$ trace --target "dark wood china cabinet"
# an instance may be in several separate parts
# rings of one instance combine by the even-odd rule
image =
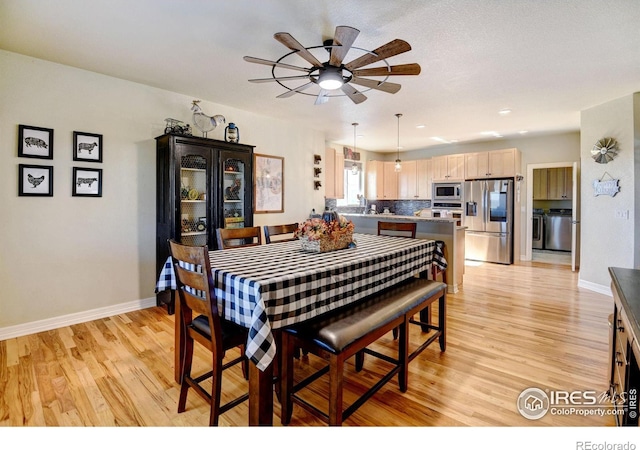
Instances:
[[[207,245],[211,250],[216,249],[216,228],[253,226],[252,203],[252,176],[253,146],[205,138],[172,134],[166,134],[156,138],[157,144],[157,202],[156,243],[157,275],[161,271],[169,255],[168,240],[173,239],[186,245]],[[167,290],[157,294],[157,305],[167,304],[169,313],[173,313],[174,301],[172,292]]]

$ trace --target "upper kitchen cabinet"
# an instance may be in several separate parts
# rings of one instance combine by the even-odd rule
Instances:
[[[533,200],[546,200],[548,196],[548,187],[547,176],[548,174],[547,169],[533,169]]]
[[[448,155],[433,157],[432,161],[433,181],[465,181],[465,159],[464,154],[456,154],[454,155]]]
[[[471,153],[465,154],[465,173],[466,179],[498,178],[513,177],[519,172],[519,152],[514,148],[509,149],[499,150],[494,151]]]
[[[561,167],[559,168],[551,168],[547,169],[547,200],[563,200],[572,199],[573,177],[572,167]]]
[[[417,161],[417,183],[418,187],[417,192],[417,199],[431,199],[432,195],[432,184],[433,180],[432,165],[432,159],[423,159]]]
[[[382,199],[386,199],[391,200],[398,199],[398,172],[395,171],[395,162],[391,161],[385,161],[383,164],[383,170],[384,174],[383,179],[383,192]],[[378,196],[378,200],[382,197]]]
[[[327,148],[325,152],[325,198],[331,198],[340,199],[344,198],[344,154],[332,148]]]
[[[382,161],[368,161],[366,165],[366,198],[373,200],[378,199],[384,199],[383,195],[384,185],[383,180],[384,176],[383,163]]]
[[[368,199],[374,200],[393,200],[398,199],[398,174],[395,170],[395,162],[371,161],[367,161],[367,189],[366,194]]]
[[[423,199],[430,199],[432,183],[431,159],[422,159],[424,160],[408,161],[403,161],[401,171],[397,173],[398,181],[398,199],[408,200]]]

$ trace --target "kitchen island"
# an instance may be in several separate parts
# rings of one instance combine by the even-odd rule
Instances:
[[[445,257],[448,263],[447,277],[448,293],[456,293],[463,284],[465,245],[465,233],[466,227],[461,226],[460,219],[448,218],[431,218],[415,216],[406,216],[389,214],[362,214],[344,213],[343,216],[353,222],[356,233],[377,234],[377,221],[416,222],[416,238],[435,240],[442,240],[445,244]]]

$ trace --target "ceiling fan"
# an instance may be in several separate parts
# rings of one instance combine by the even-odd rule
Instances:
[[[276,61],[272,61],[248,56],[243,57],[248,62],[272,66],[272,77],[248,80],[255,83],[276,82],[288,90],[276,98],[286,98],[299,94],[316,96],[315,105],[325,103],[329,97],[348,96],[354,103],[359,104],[368,98],[362,93],[372,89],[394,94],[400,90],[401,85],[387,81],[389,76],[404,75],[418,75],[422,68],[416,63],[391,66],[386,59],[411,50],[410,44],[397,38],[372,51],[352,46],[360,31],[350,26],[337,26],[333,39],[326,40],[319,46],[305,47],[287,32],[275,33],[274,38],[292,51],[286,54]],[[295,53],[311,65],[311,67],[304,67],[289,63]],[[342,62],[351,49],[357,51],[361,54],[346,64]],[[319,49],[323,49],[330,53],[328,61],[322,63]],[[384,65],[368,68],[363,67],[382,61]],[[287,75],[288,71],[304,72],[304,75]],[[308,80],[303,84],[291,87],[298,80]],[[352,86],[353,84],[367,88],[361,91]],[[382,77],[381,80],[362,77]],[[307,92],[311,87],[315,88],[313,93]]]

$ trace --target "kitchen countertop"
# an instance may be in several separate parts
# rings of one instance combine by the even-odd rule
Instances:
[[[390,219],[407,220],[430,222],[449,223],[453,222],[454,223],[460,222],[460,219],[452,218],[435,218],[415,216],[404,215],[386,214],[367,214],[349,213],[339,214],[346,217],[353,216],[358,217],[369,218],[379,220],[383,219],[386,220]],[[458,227],[461,228],[467,228],[465,227]]]

